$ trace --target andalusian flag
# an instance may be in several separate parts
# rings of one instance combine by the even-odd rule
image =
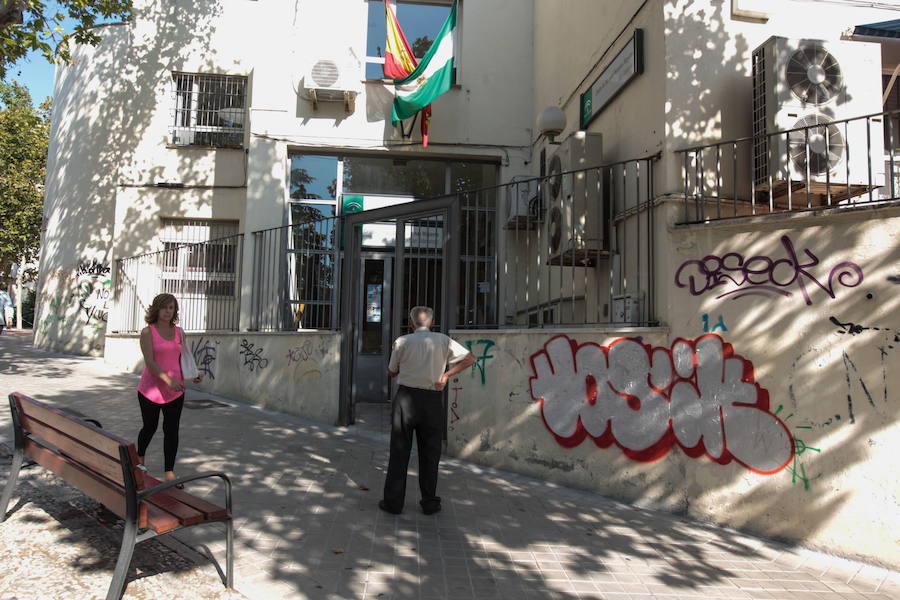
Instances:
[[[438,97],[449,90],[453,84],[455,69],[455,61],[457,0],[455,0],[450,13],[429,50],[410,74],[403,78],[394,78],[396,95],[392,111],[392,122],[397,122],[412,116],[429,105]],[[387,47],[389,52],[392,47],[400,49],[405,41],[394,18],[395,29],[391,29],[389,16],[388,21],[388,40]],[[398,32],[400,36],[393,43],[390,38]],[[424,145],[427,145],[427,136],[423,136]]]

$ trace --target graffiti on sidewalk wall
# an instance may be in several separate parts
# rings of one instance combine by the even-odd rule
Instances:
[[[565,335],[553,336],[531,359],[532,375],[530,385],[532,398],[540,403],[543,422],[560,445],[573,448],[590,436],[598,447],[605,448],[615,444],[632,460],[648,462],[661,458],[676,444],[692,459],[705,455],[722,465],[735,461],[748,469],[762,474],[775,473],[785,468],[794,457],[793,437],[784,423],[769,410],[769,394],[755,380],[753,363],[739,355],[716,334],[709,333],[692,340],[676,339],[670,348],[649,346],[634,338],[622,338],[606,346],[590,343],[579,344]]]
[[[264,349],[261,347],[257,347],[246,339],[242,339],[241,342],[239,353],[243,360],[243,366],[247,367],[250,372],[265,369],[269,363],[269,359],[262,356]]]
[[[190,346],[192,354],[198,367],[199,372],[213,380],[215,379],[214,370],[217,354],[219,342],[214,342],[210,339],[206,339],[201,336],[198,340],[191,342]]]
[[[729,298],[736,299],[747,296],[792,297],[798,288],[807,306],[813,304],[811,291],[820,290],[833,300],[836,296],[836,286],[855,288],[863,282],[864,276],[862,268],[854,262],[843,261],[833,266],[824,282],[820,280],[814,272],[820,261],[817,255],[808,249],[798,252],[789,236],[785,235],[780,238],[783,256],[758,255],[747,257],[738,252],[729,252],[721,256],[710,254],[701,259],[688,260],[681,264],[675,274],[675,285],[680,288],[687,288],[692,296],[699,296],[712,292],[717,293],[715,299]]]
[[[464,343],[469,351],[475,356],[476,360],[471,369],[472,375],[479,374],[482,386],[486,384],[486,371],[487,361],[495,356],[488,353],[495,344],[494,340],[486,339],[480,339],[476,341],[468,340]],[[480,346],[480,354],[473,349],[473,346]]]
[[[80,276],[78,283],[78,302],[79,312],[83,315],[85,324],[93,324],[101,326],[108,321],[109,305],[111,298],[110,280],[105,278],[97,278],[90,276]]]
[[[289,365],[296,363],[309,361],[312,355],[311,343],[307,342],[301,346],[296,346],[288,349],[286,356]]]

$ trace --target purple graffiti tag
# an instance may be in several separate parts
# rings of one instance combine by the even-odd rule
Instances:
[[[836,285],[847,288],[856,287],[862,283],[864,276],[862,268],[855,263],[847,261],[840,262],[830,270],[826,284],[819,280],[811,270],[821,263],[819,259],[809,248],[802,251],[802,260],[791,239],[785,234],[780,239],[785,255],[782,259],[759,255],[746,258],[738,252],[730,252],[720,256],[712,254],[700,259],[688,260],[681,264],[675,274],[675,285],[681,288],[687,288],[692,296],[699,296],[711,291],[719,292],[714,299],[730,298],[735,299],[752,295],[792,297],[794,293],[785,288],[797,286],[807,306],[812,304],[808,285],[821,290],[834,300]]]

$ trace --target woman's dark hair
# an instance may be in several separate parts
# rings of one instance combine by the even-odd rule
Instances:
[[[169,304],[174,302],[175,308],[172,320],[172,324],[177,323],[179,316],[179,309],[177,299],[171,294],[163,293],[156,296],[147,310],[145,317],[145,322],[148,324],[153,324],[157,322],[160,310]]]

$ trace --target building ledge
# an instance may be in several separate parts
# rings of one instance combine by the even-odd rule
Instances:
[[[900,216],[900,199],[849,206],[844,206],[748,216],[728,217],[717,219],[712,218],[702,222],[684,223],[678,223],[670,227],[671,230],[748,228],[750,226],[803,226],[811,224],[844,219],[853,220],[862,220],[874,218]],[[706,203],[711,210],[715,209],[715,203]]]

